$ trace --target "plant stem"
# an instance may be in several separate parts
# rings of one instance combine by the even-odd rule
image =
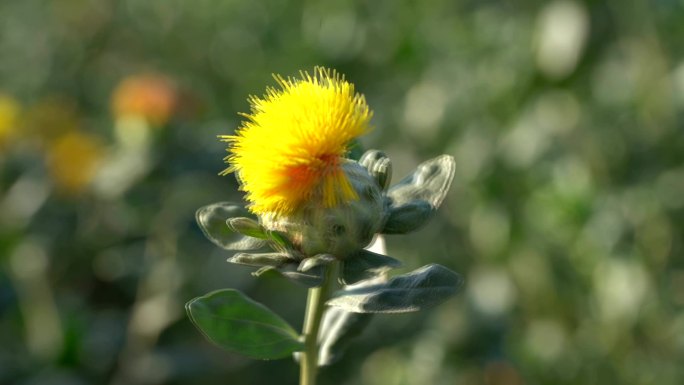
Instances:
[[[321,322],[325,309],[325,303],[329,298],[333,287],[338,275],[339,265],[339,261],[334,261],[327,266],[324,276],[324,281],[320,287],[309,288],[303,329],[302,334],[304,338],[304,346],[305,348],[300,357],[300,385],[315,385],[318,368],[318,361],[319,351],[318,336]]]

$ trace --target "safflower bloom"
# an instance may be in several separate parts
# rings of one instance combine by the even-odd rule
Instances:
[[[285,217],[297,212],[305,202],[324,208],[331,208],[359,198],[343,168],[350,141],[370,130],[369,122],[372,114],[363,96],[355,92],[354,86],[333,70],[317,67],[312,75],[306,72],[300,73],[301,79],[273,76],[281,89],[268,88],[265,97],[250,96],[251,113],[242,114],[247,120],[243,122],[234,135],[221,135],[221,140],[229,143],[227,161],[230,165],[221,175],[235,172],[241,185],[241,190],[245,191],[249,210],[258,215]]]
[[[161,75],[149,74],[130,76],[124,79],[117,87],[113,93],[112,98],[112,111],[118,117],[129,117],[131,116],[146,119],[151,125],[160,126],[166,124],[171,117],[178,104],[178,98],[177,91],[171,80]]]

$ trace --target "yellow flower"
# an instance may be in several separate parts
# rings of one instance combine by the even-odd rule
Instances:
[[[342,168],[351,140],[369,131],[369,122],[372,114],[363,96],[354,92],[354,86],[333,70],[317,67],[312,75],[302,71],[300,80],[273,75],[281,89],[268,88],[264,98],[250,96],[251,113],[243,115],[246,119],[234,135],[221,135],[221,139],[229,144],[227,160],[229,167],[221,174],[236,173],[252,212],[259,215],[286,216],[297,211],[305,202],[327,208],[358,198]]]
[[[57,187],[61,192],[72,195],[76,195],[82,192],[92,180],[97,171],[103,156],[103,147],[101,143],[97,138],[87,134],[76,131],[65,134],[52,142],[48,152],[47,160],[51,175]]]
[[[10,140],[12,136],[16,133],[16,127],[20,110],[19,104],[14,99],[9,96],[4,95],[0,93],[0,147]]]

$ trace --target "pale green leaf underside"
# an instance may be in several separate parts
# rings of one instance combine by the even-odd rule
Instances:
[[[206,237],[215,244],[220,247],[229,250],[250,250],[257,249],[266,245],[266,241],[264,240],[244,235],[235,231],[228,226],[227,221],[233,218],[244,217],[251,214],[244,207],[230,202],[219,202],[200,208],[196,213],[196,221]]]
[[[366,313],[398,313],[418,311],[434,306],[446,300],[457,292],[462,281],[459,275],[443,266],[435,264],[430,264],[406,274],[394,277],[384,283],[343,290],[336,292],[328,304],[351,312]]]
[[[334,307],[329,309],[324,315],[321,326],[321,331],[319,339],[320,346],[319,359],[319,366],[326,366],[332,364],[340,358],[351,341],[361,333],[370,322],[373,315],[371,314],[352,313],[340,308]]]

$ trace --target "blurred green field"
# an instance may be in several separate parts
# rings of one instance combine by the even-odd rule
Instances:
[[[206,241],[194,221],[194,210],[212,202],[242,200],[234,176],[220,177],[225,149],[215,136],[233,132],[248,107],[246,97],[275,84],[271,73],[293,76],[318,64],[337,69],[363,93],[374,112],[374,131],[361,140],[366,148],[380,148],[392,157],[397,181],[422,161],[445,152],[457,158],[455,183],[437,218],[417,233],[387,237],[388,253],[404,261],[405,271],[435,261],[463,274],[466,284],[458,297],[427,313],[376,317],[339,363],[322,371],[320,384],[402,385],[631,384],[679,385],[684,378],[684,1],[516,1],[342,1],[331,3],[278,0],[255,2],[232,0],[0,0],[0,383],[25,385],[136,384],[295,384],[299,370],[291,360],[253,361],[211,346],[185,317],[183,303],[210,290],[233,286],[269,306],[299,328],[306,290],[276,277],[252,278],[249,268],[225,263],[230,254]]]

